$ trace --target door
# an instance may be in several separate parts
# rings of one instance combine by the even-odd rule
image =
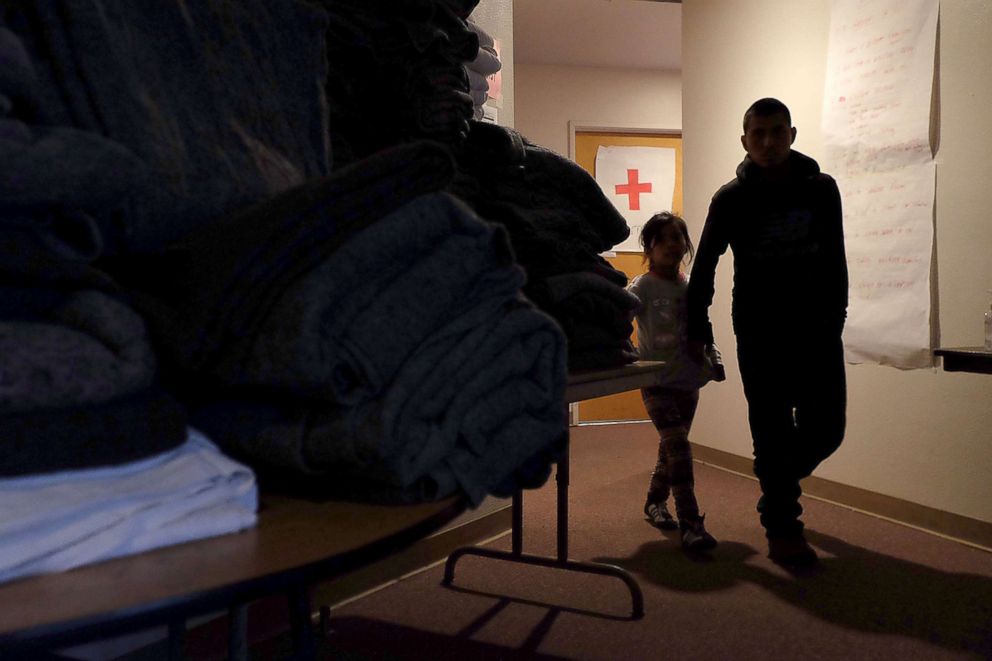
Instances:
[[[666,147],[675,149],[675,188],[670,210],[681,216],[683,203],[682,184],[682,139],[678,133],[669,133],[625,131],[621,132],[597,132],[576,130],[575,135],[575,160],[584,169],[594,176],[597,150],[601,146],[627,146]],[[579,422],[626,420],[644,420],[648,419],[639,391],[635,390],[605,397],[584,401],[577,405]],[[641,252],[618,252],[606,258],[612,265],[632,278],[646,271]],[[636,344],[636,325],[633,339]]]

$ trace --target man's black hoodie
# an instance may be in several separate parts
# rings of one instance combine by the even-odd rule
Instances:
[[[730,247],[734,254],[733,322],[737,338],[772,337],[797,333],[839,336],[843,329],[848,301],[848,281],[839,190],[833,178],[821,172],[817,161],[793,150],[788,158],[785,177],[773,180],[747,156],[737,168],[736,178],[719,189],[713,197],[692,268],[688,296],[688,327],[690,339],[710,343],[713,339],[708,309],[713,300],[715,269],[720,256]]]

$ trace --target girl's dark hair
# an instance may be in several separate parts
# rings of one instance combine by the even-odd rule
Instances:
[[[688,262],[694,258],[694,247],[689,235],[687,225],[684,218],[667,211],[654,214],[643,226],[638,239],[643,249],[643,262],[647,263],[650,258],[650,252],[653,245],[667,226],[673,224],[681,231],[687,246]]]

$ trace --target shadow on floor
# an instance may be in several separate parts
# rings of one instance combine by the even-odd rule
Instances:
[[[368,618],[346,616],[332,618],[330,628],[326,636],[318,638],[317,658],[350,661],[383,661],[388,660],[421,661],[524,661],[566,661],[564,657],[542,654],[534,651],[558,614],[552,609],[526,642],[518,649],[469,639],[475,628],[471,626],[455,635],[440,634]],[[506,607],[509,601],[497,605],[490,612]],[[489,620],[496,613],[488,612],[483,617]]]
[[[806,528],[810,543],[824,552],[817,568],[794,574],[775,572],[772,567],[746,562],[760,552],[746,544],[723,541],[707,558],[690,558],[669,541],[659,540],[643,544],[632,556],[624,558],[598,557],[597,561],[619,565],[638,575],[639,579],[673,590],[699,593],[726,589],[744,583],[760,586],[783,601],[834,624],[869,633],[909,636],[949,649],[979,654],[983,658],[992,658],[992,579],[982,575],[949,573],[928,566],[881,554]]]

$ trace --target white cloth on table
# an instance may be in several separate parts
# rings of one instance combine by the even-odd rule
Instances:
[[[224,456],[201,432],[190,428],[187,442],[175,449],[144,460],[111,467],[24,476],[0,481],[0,582],[34,574],[66,570],[86,564],[192,540],[238,531],[256,525],[258,494],[253,470]]]
[[[469,79],[470,89],[471,92],[480,91],[488,92],[489,88],[489,83],[485,75],[471,70],[467,70]]]
[[[500,71],[502,65],[501,60],[493,49],[480,48],[478,53],[474,60],[465,65],[467,69],[486,75],[490,75]]]
[[[464,66],[470,80],[470,92],[473,102],[473,119],[480,120],[484,115],[482,107],[488,99],[489,84],[486,77],[501,70],[502,63],[495,47],[495,42],[492,36],[479,26],[469,19],[466,26],[478,36],[480,46],[475,58]]]

